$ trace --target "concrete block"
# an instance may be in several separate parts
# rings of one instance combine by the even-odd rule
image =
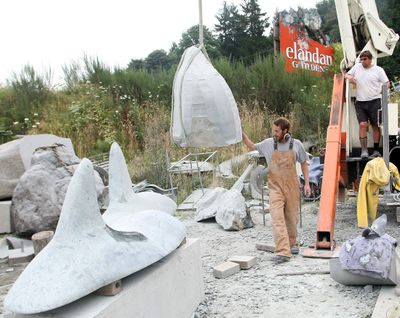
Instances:
[[[54,310],[34,315],[23,315],[6,312],[4,317],[23,318],[55,317],[60,318],[74,317],[87,318],[143,317],[150,318],[184,318],[191,317],[199,304],[204,298],[204,288],[201,262],[200,239],[187,239],[187,243],[156,263],[121,280],[124,287],[119,294],[111,297],[100,296],[93,293],[70,304]]]
[[[13,231],[11,224],[11,220],[10,211],[11,201],[0,201],[0,234],[3,233],[12,233]]]
[[[30,262],[34,257],[34,252],[33,247],[25,247],[22,249],[13,249],[9,250],[9,254],[8,263],[11,266],[17,264],[28,262]]]
[[[256,245],[256,249],[259,250],[265,251],[273,253],[275,252],[275,248],[274,244],[263,242],[257,242]]]
[[[7,235],[6,240],[11,249],[18,249],[28,247],[33,247],[33,244],[31,240],[21,238],[12,236],[8,236]]]
[[[228,261],[218,265],[213,268],[213,273],[214,277],[222,279],[232,275],[240,271],[240,265],[236,263]]]
[[[233,262],[239,264],[241,270],[242,269],[248,269],[254,266],[257,262],[256,257],[250,256],[249,256],[236,255],[229,258],[228,261]]]
[[[377,300],[372,314],[371,318],[392,317],[400,317],[400,309],[399,302],[400,300],[398,296],[396,296],[395,292],[396,286],[382,286]]]
[[[113,296],[117,294],[122,291],[122,280],[117,280],[105,286],[104,286],[96,291],[95,292],[96,295],[107,296]]]
[[[8,258],[9,254],[8,244],[4,238],[0,239],[0,260],[3,259]]]

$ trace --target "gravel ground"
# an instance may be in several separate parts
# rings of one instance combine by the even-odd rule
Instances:
[[[263,225],[262,214],[257,210],[252,210],[251,214],[255,224],[253,228],[240,231],[225,231],[214,221],[194,222],[194,212],[183,212],[177,216],[186,224],[188,237],[201,238],[205,299],[198,307],[193,318],[214,317],[234,318],[239,317],[311,317],[371,317],[379,292],[379,287],[350,287],[336,283],[328,274],[320,273],[329,270],[328,260],[305,258],[299,255],[292,258],[290,262],[274,266],[271,261],[272,253],[256,250],[255,246],[257,242],[273,242],[269,214],[266,215],[266,226]],[[339,203],[337,207],[335,238],[339,244],[362,233],[357,227],[355,198],[351,198],[345,203]],[[213,267],[225,261],[233,255],[241,255],[256,256],[257,264],[250,269],[241,271],[225,279],[215,279],[212,273]],[[299,230],[299,240],[305,247],[315,241],[318,203],[307,203],[302,206],[303,228]],[[0,317],[3,312],[3,299],[15,280],[27,264],[9,267],[3,259],[0,263]],[[380,208],[380,212],[388,215],[387,233],[398,239],[399,231],[393,211],[386,208]],[[299,272],[319,272],[315,274],[308,273],[300,275],[293,275]]]
[[[257,211],[252,211],[252,218],[256,225],[252,228],[237,232],[230,232],[222,230],[219,225],[214,222],[195,222],[191,214],[180,216],[187,227],[188,237],[197,237],[201,238],[203,272],[205,287],[205,300],[198,306],[194,317],[300,317],[371,317],[380,289],[379,287],[371,286],[364,287],[344,286],[331,279],[329,274],[314,274],[292,275],[299,272],[323,272],[329,271],[329,264],[327,259],[319,259],[305,258],[299,255],[292,258],[290,262],[274,266],[270,259],[274,254],[257,250],[254,245],[258,242],[273,242],[269,213],[266,217],[266,226],[263,225],[262,214]],[[356,227],[356,198],[351,198],[345,203],[339,203],[337,207],[335,234],[335,239],[338,244],[361,234],[361,230]],[[242,255],[255,256],[258,264],[247,270],[242,270],[238,273],[224,279],[215,279],[212,273],[213,267],[225,261],[233,255]],[[318,203],[307,203],[302,206],[303,228],[299,230],[299,239],[303,244],[304,248],[315,242],[318,207]],[[398,239],[399,234],[394,212],[386,208],[380,208],[380,212],[388,214],[387,233]]]

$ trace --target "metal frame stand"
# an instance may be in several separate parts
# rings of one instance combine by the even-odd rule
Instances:
[[[173,164],[170,164],[169,159],[167,154],[168,167],[167,170],[169,174],[171,188],[174,189],[173,183],[172,174],[191,173],[192,177],[194,172],[197,172],[203,196],[204,194],[204,187],[202,178],[201,171],[202,166],[213,158],[218,151],[213,151],[215,152],[210,152],[190,153],[186,155]],[[179,169],[179,167],[185,160],[189,160],[189,169]],[[198,160],[205,156],[206,157],[202,162]],[[215,168],[212,169],[214,175],[214,171],[215,173]],[[193,179],[192,181],[192,191],[193,189]],[[195,167],[192,165],[195,164]]]

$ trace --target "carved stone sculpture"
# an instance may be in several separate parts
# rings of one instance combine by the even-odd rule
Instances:
[[[146,204],[141,204],[142,210],[132,208],[135,202],[126,199],[131,197],[126,176],[114,180],[110,177],[111,210],[106,211],[107,217],[111,222],[111,227],[103,220],[97,203],[93,167],[89,160],[83,159],[73,177],[68,188],[56,232],[52,240],[26,268],[17,280],[5,298],[4,305],[6,309],[15,313],[32,314],[50,310],[65,305],[86,295],[108,284],[131,274],[157,261],[178,247],[186,235],[184,225],[173,216],[160,210],[147,208]],[[110,163],[110,171],[120,171],[119,167],[113,167],[113,159]],[[114,212],[119,218],[113,217]]]
[[[121,217],[125,215],[127,211],[132,213],[149,209],[152,210],[159,210],[172,215],[175,213],[177,205],[173,200],[163,195],[149,191],[147,192],[134,193],[132,189],[132,184],[124,156],[118,144],[114,142],[111,147],[109,158],[109,204],[107,209],[103,216],[106,223],[111,227],[117,230],[123,230],[125,226],[124,222],[120,221]]]
[[[171,135],[174,142],[182,147],[221,147],[237,143],[242,140],[242,134],[239,114],[236,102],[232,93],[229,87],[224,79],[212,65],[200,48],[193,46],[186,49],[183,54],[174,78],[173,89],[173,101]]]

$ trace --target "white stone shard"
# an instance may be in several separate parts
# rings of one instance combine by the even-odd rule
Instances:
[[[33,154],[37,148],[46,146],[50,146],[56,143],[64,145],[69,153],[75,155],[71,139],[65,138],[50,134],[41,134],[37,135],[27,135],[22,138],[20,144],[19,149],[20,155],[26,170],[31,166],[31,160]]]
[[[174,142],[182,147],[221,147],[237,143],[242,140],[242,133],[240,119],[236,102],[229,87],[224,79],[212,65],[202,52],[200,48],[193,46],[186,49],[183,54],[174,78],[173,89],[173,101],[171,135]]]
[[[216,216],[217,213],[220,206],[221,197],[229,190],[221,187],[217,187],[207,192],[195,203],[196,210],[195,219],[197,222],[211,218]]]
[[[122,220],[128,215],[126,214],[146,210],[157,210],[162,211],[171,215],[175,213],[177,206],[175,202],[167,196],[153,192],[149,192],[133,193],[132,184],[124,156],[118,144],[114,142],[111,146],[109,160],[109,204],[107,209],[103,215],[103,218],[107,225],[116,230],[124,231],[130,225]]]
[[[43,312],[60,307],[80,298],[112,282],[127,276],[159,260],[177,248],[185,237],[185,227],[178,219],[160,210],[136,210],[133,214],[129,206],[136,203],[129,201],[120,204],[118,213],[125,224],[125,231],[116,231],[107,226],[100,213],[96,196],[93,167],[88,159],[83,159],[73,177],[68,188],[57,228],[53,239],[26,268],[17,280],[5,298],[4,305],[5,309],[15,313],[32,314]],[[121,201],[129,194],[127,190],[119,197]],[[116,187],[122,186],[116,182],[112,185]],[[113,193],[123,193],[117,190]]]
[[[71,140],[67,138],[62,138],[54,135],[46,134],[41,134],[37,135],[26,135],[19,139],[8,142],[0,145],[0,199],[7,199],[13,197],[13,192],[17,184],[19,179],[26,170],[30,169],[32,156],[36,148],[46,146],[50,146],[55,143],[63,144],[68,149],[70,153],[75,155]]]

